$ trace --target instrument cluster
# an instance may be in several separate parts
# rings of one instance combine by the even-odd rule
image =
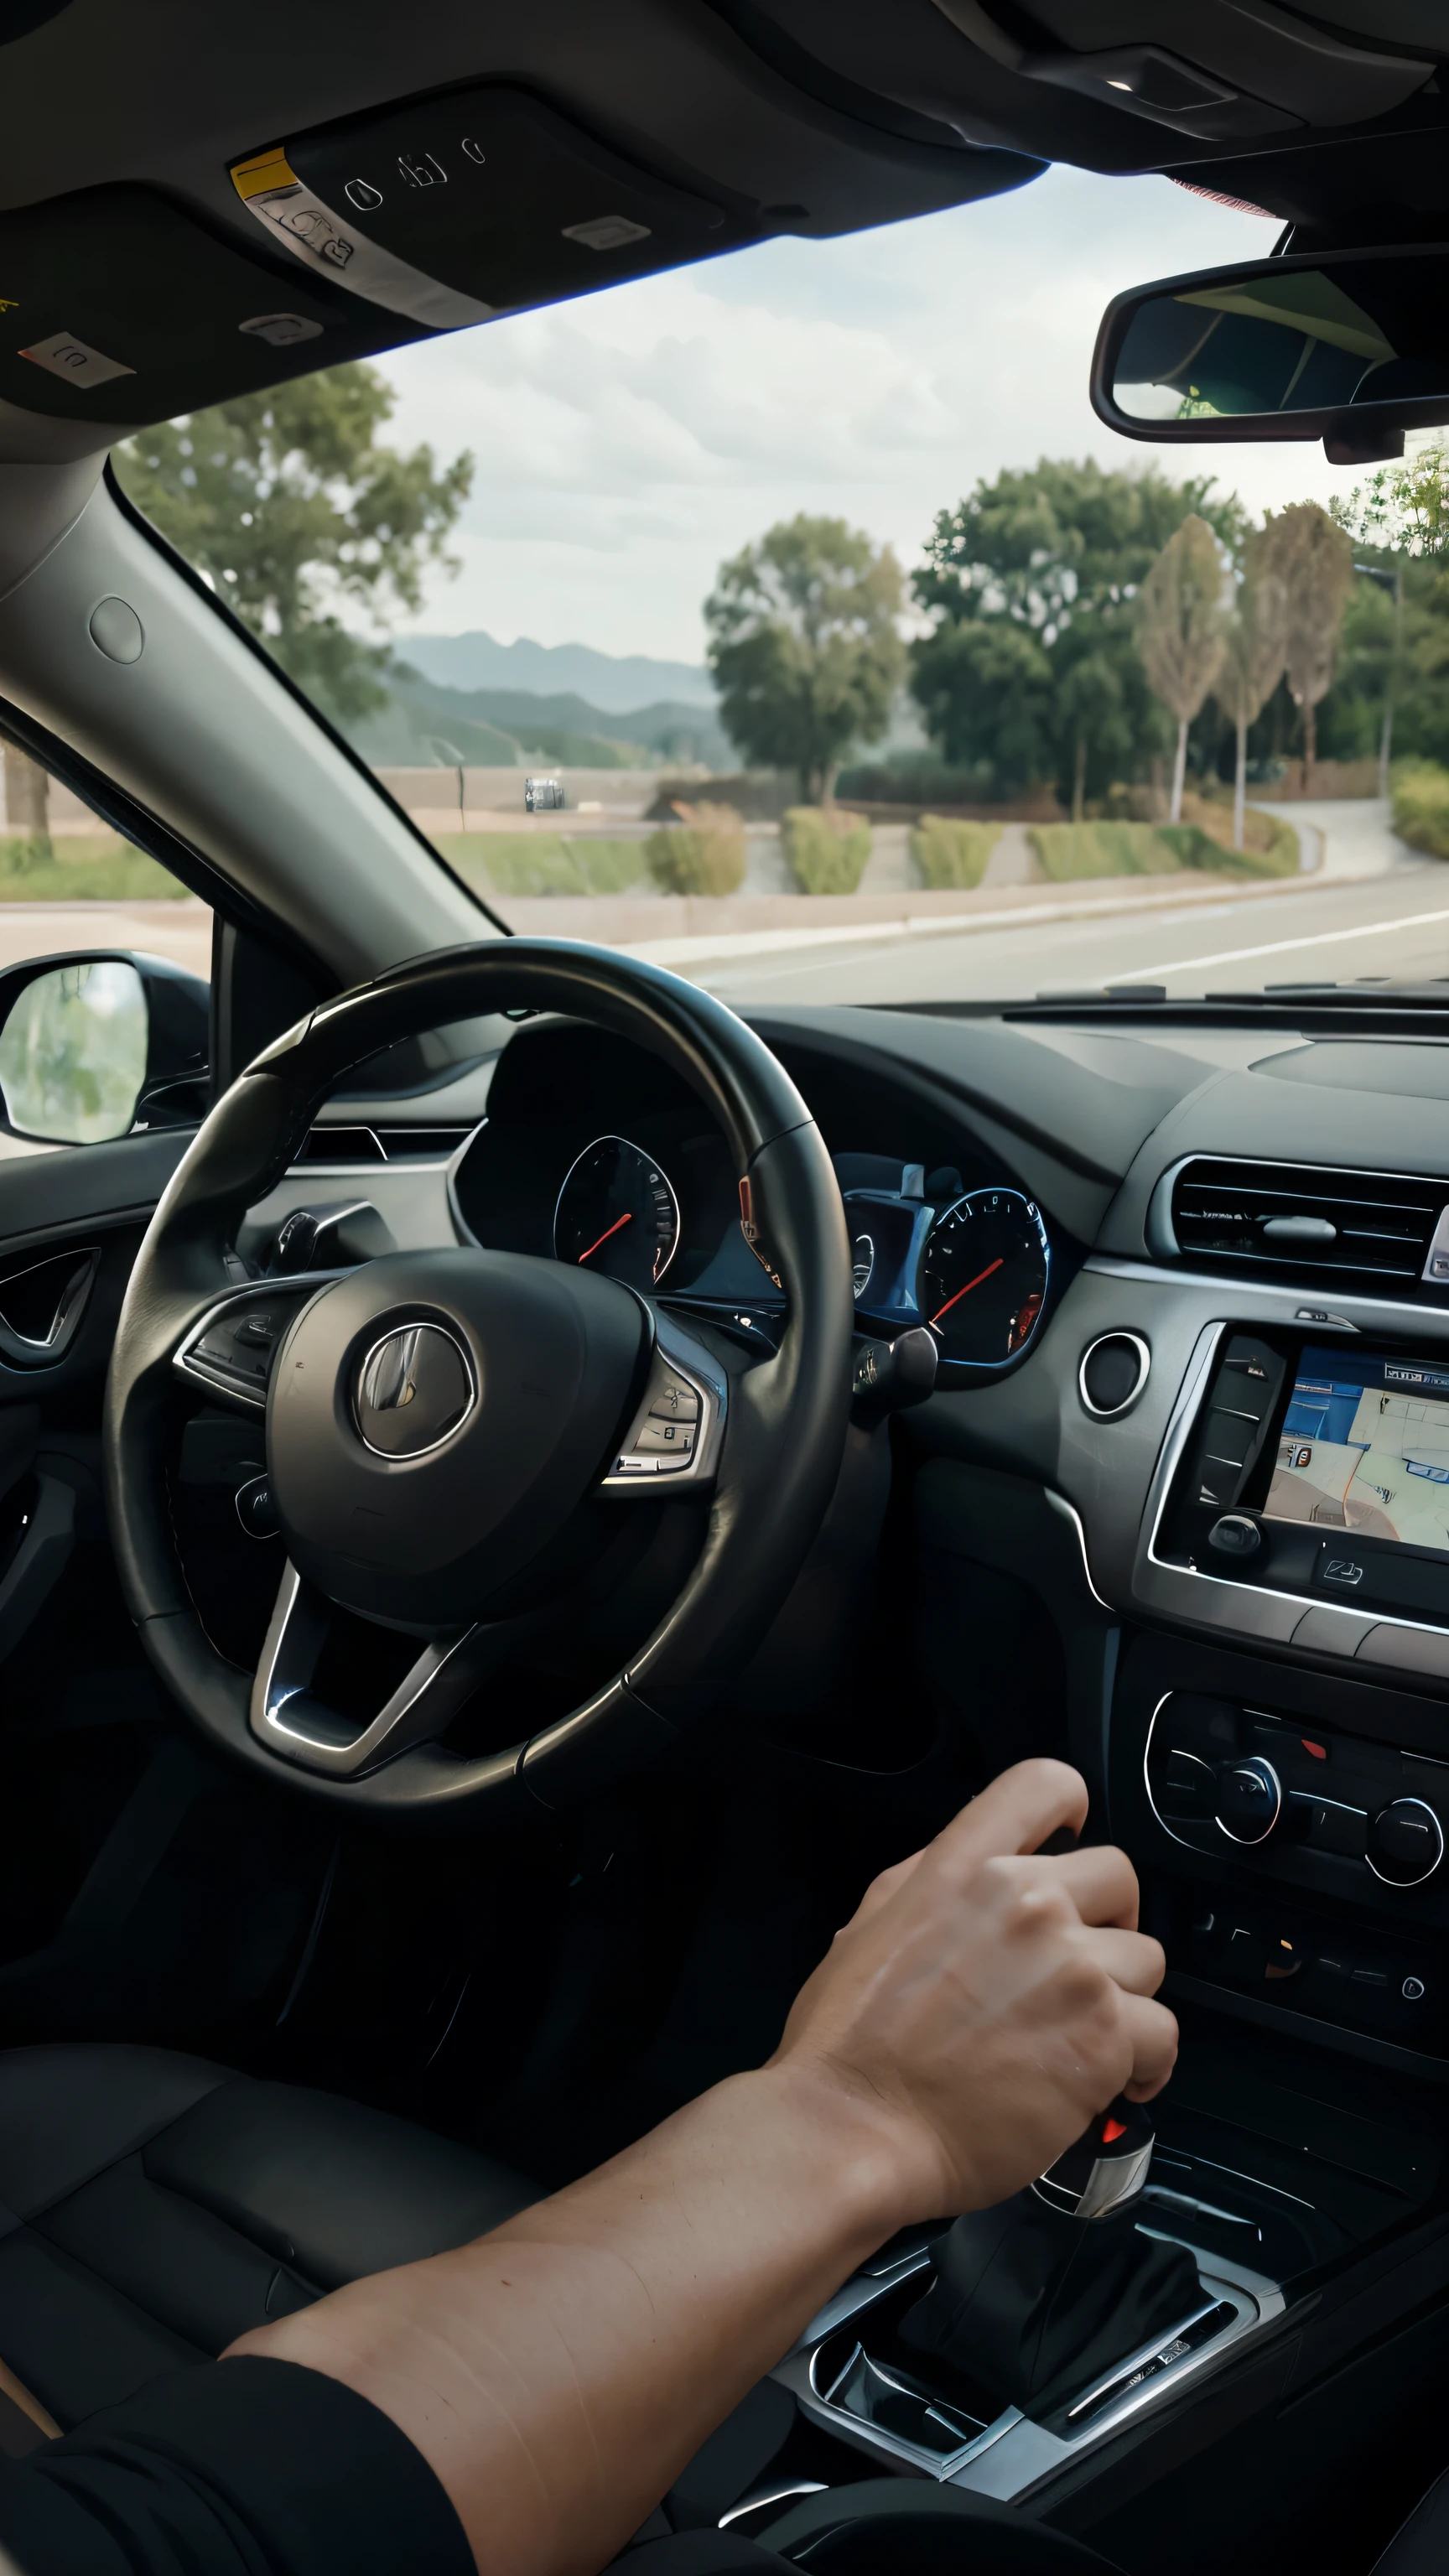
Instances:
[[[604,1031],[547,1022],[522,1029],[504,1054],[490,1095],[488,1115],[453,1172],[454,1207],[462,1231],[480,1244],[553,1257],[774,1339],[786,1301],[743,1235],[737,1178],[724,1138],[677,1073]],[[833,1154],[850,1236],[853,1288],[860,1331],[885,1338],[924,1324],[937,1340],[942,1385],[966,1385],[1013,1368],[1031,1351],[1046,1317],[1053,1274],[1053,1244],[1045,1216],[1034,1200],[1005,1178],[970,1186],[958,1169],[843,1149]],[[820,1118],[827,1137],[859,1126],[844,1100]],[[885,1104],[876,1101],[869,1125],[883,1125]]]
[[[999,1185],[936,1195],[935,1204],[894,1191],[847,1190],[844,1201],[851,1234],[853,1290],[861,1323],[891,1333],[924,1324],[936,1339],[944,1371],[995,1372],[1018,1362],[1030,1348],[1044,1319],[1051,1276],[1051,1240],[1038,1205],[1016,1187]]]

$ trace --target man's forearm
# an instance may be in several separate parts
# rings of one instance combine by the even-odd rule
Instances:
[[[343,2379],[390,2415],[424,2453],[449,2490],[484,2576],[589,2576],[625,2541],[722,2416],[788,2349],[820,2303],[910,2214],[913,2182],[887,2124],[867,2101],[796,2068],[778,2067],[730,2079],[593,2175],[461,2251],[365,2281],[237,2346],[294,2360]]]

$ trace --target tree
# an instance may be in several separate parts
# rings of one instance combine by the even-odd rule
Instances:
[[[1316,710],[1332,682],[1340,630],[1355,577],[1353,545],[1348,533],[1318,503],[1309,501],[1267,515],[1264,532],[1265,555],[1282,585],[1285,602],[1285,666],[1289,689],[1303,721],[1305,785],[1310,784],[1316,757]]]
[[[1091,462],[1043,460],[1031,469],[1005,472],[938,517],[912,588],[918,602],[935,620],[934,631],[911,646],[912,686],[932,735],[952,757],[988,763],[997,795],[1052,777],[1076,806],[1142,766],[1161,745],[1161,726],[1135,646],[1135,598],[1154,558],[1188,512],[1204,514],[1229,549],[1238,541],[1244,516],[1235,498],[1214,501],[1205,478],[1174,485],[1153,468],[1141,473],[1109,472]],[[1013,697],[1006,676],[1014,665],[1006,638],[1029,639],[1033,650],[1016,656],[1025,695]]]
[[[116,451],[117,468],[129,496],[271,650],[285,671],[339,718],[356,718],[386,702],[378,675],[388,658],[385,646],[361,638],[342,622],[348,609],[376,630],[421,605],[425,572],[435,566],[457,571],[445,545],[471,488],[474,460],[465,452],[441,469],[427,444],[402,454],[380,441],[395,405],[392,390],[374,367],[349,363],[139,434]]]
[[[1225,566],[1214,532],[1198,514],[1187,516],[1153,563],[1141,588],[1138,618],[1138,645],[1150,687],[1178,722],[1170,810],[1171,822],[1180,820],[1188,728],[1212,690],[1223,657]]]
[[[884,732],[906,662],[897,622],[903,603],[903,579],[895,555],[840,519],[803,515],[779,524],[723,565],[705,609],[709,664],[720,692],[721,721],[747,761],[796,771],[805,801],[830,801],[835,770],[850,744],[875,740]]]
[[[1282,580],[1262,532],[1255,532],[1246,542],[1233,608],[1223,630],[1221,667],[1214,689],[1221,709],[1235,728],[1234,849],[1243,848],[1247,733],[1276,688],[1284,670],[1286,651],[1286,600]]]
[[[1058,652],[1054,704],[1054,731],[1058,746],[1058,769],[1062,767],[1061,751],[1070,744],[1072,820],[1079,825],[1083,818],[1089,761],[1095,754],[1097,769],[1118,777],[1132,762],[1137,730],[1124,681],[1123,656],[1085,623],[1065,637]]]
[[[1414,455],[1379,468],[1363,486],[1356,486],[1345,500],[1332,503],[1329,516],[1352,538],[1416,559],[1449,557],[1449,447],[1438,441]]]
[[[1054,767],[1052,663],[1034,632],[1002,619],[942,622],[932,634],[913,642],[911,687],[931,737],[951,765],[986,770],[989,783],[1008,791],[1051,775]]]
[[[1355,487],[1344,502],[1331,503],[1331,516],[1360,546],[1377,554],[1379,561],[1354,567],[1392,598],[1392,622],[1378,616],[1383,672],[1379,754],[1379,793],[1387,798],[1395,716],[1405,677],[1406,573],[1412,565],[1434,564],[1434,579],[1416,585],[1426,606],[1442,602],[1447,588],[1442,559],[1449,554],[1449,452],[1441,440],[1411,457],[1379,468],[1365,486]],[[1427,665],[1420,637],[1419,667]]]

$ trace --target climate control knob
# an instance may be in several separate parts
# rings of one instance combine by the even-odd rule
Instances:
[[[1216,1815],[1220,1827],[1229,1838],[1240,1845],[1257,1845],[1267,1840],[1277,1826],[1283,1811],[1283,1793],[1279,1776],[1272,1763],[1259,1755],[1251,1755],[1221,1766],[1218,1775]]]
[[[1443,1830],[1436,1812],[1419,1798],[1407,1796],[1393,1800],[1376,1815],[1367,1832],[1367,1859],[1378,1878],[1394,1886],[1413,1887],[1430,1877],[1443,1859],[1445,1843]]]

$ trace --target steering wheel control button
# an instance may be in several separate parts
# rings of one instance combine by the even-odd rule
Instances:
[[[651,1409],[650,1417],[640,1426],[634,1442],[635,1452],[667,1454],[685,1459],[692,1455],[696,1436],[694,1426],[689,1423],[658,1418],[656,1410]]]
[[[1423,1801],[1412,1796],[1394,1799],[1375,1816],[1369,1831],[1367,1849],[1368,1865],[1384,1883],[1401,1887],[1413,1887],[1431,1877],[1444,1856],[1444,1833],[1436,1812]]]
[[[1222,1831],[1234,1842],[1248,1846],[1264,1843],[1276,1827],[1284,1805],[1282,1787],[1276,1768],[1262,1756],[1252,1755],[1223,1767],[1218,1776],[1217,1820]]]
[[[204,1316],[179,1348],[174,1362],[180,1373],[259,1410],[264,1407],[275,1353],[304,1295],[312,1290],[243,1288]]]
[[[1219,1517],[1209,1532],[1208,1547],[1220,1557],[1242,1560],[1254,1556],[1262,1544],[1262,1534],[1257,1522],[1246,1514],[1230,1513]]]
[[[674,1372],[666,1372],[657,1388],[651,1388],[650,1416],[654,1418],[669,1419],[684,1423],[697,1423],[700,1413],[700,1399],[697,1390]]]
[[[366,1446],[378,1456],[403,1460],[422,1457],[445,1444],[463,1425],[477,1402],[472,1366],[454,1334],[437,1324],[423,1322],[397,1327],[376,1342],[364,1357],[358,1376],[355,1407],[358,1430]]]
[[[698,1350],[699,1374],[686,1375],[686,1367],[694,1367],[697,1346],[678,1342],[674,1319],[658,1318],[661,1346],[656,1348],[643,1398],[603,1484],[605,1489],[622,1490],[642,1476],[661,1476],[699,1481],[712,1470],[722,1418],[723,1386],[710,1372],[711,1366],[703,1349]],[[668,1354],[662,1344],[666,1333],[671,1345]]]

